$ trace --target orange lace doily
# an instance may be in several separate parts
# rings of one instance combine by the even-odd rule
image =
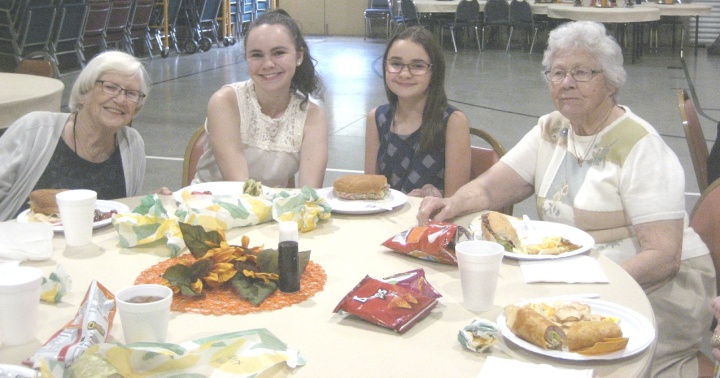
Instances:
[[[204,297],[194,298],[175,294],[170,310],[182,312],[189,312],[207,315],[241,315],[254,312],[270,311],[286,307],[296,303],[300,303],[311,297],[316,293],[323,290],[327,277],[325,271],[320,265],[310,261],[302,275],[300,284],[301,290],[295,293],[284,293],[277,290],[267,298],[257,307],[239,297],[231,288],[223,288],[215,290],[206,288]],[[135,281],[135,284],[164,284],[168,282],[161,276],[168,267],[181,263],[195,261],[194,257],[188,253],[180,256],[163,261],[142,272]]]

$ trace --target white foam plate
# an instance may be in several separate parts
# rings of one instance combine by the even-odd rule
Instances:
[[[115,210],[119,213],[126,213],[130,211],[128,206],[119,202],[114,201],[102,200],[96,200],[96,209],[105,212]],[[17,222],[25,223],[29,222],[28,217],[30,213],[30,209],[27,209],[19,214],[17,218]],[[113,218],[109,218],[93,223],[93,228],[99,228],[107,225],[111,223],[112,219]],[[64,229],[61,223],[53,224],[53,230],[56,232],[63,232]]]
[[[407,195],[399,191],[390,188],[382,200],[347,200],[339,198],[335,196],[332,187],[325,187],[317,190],[318,195],[325,198],[328,203],[331,207],[333,212],[347,214],[372,214],[387,211],[403,204],[407,203]]]
[[[516,230],[520,239],[523,244],[529,244],[540,243],[544,237],[553,236],[559,236],[568,240],[574,244],[579,245],[580,248],[557,255],[531,255],[506,251],[503,256],[519,260],[544,260],[568,257],[584,253],[594,247],[595,242],[592,236],[586,232],[575,227],[560,223],[541,221],[530,221],[531,230],[528,229],[522,220],[514,217],[508,217],[511,223]],[[480,230],[481,217],[477,217],[471,223],[476,225],[473,229]],[[475,239],[483,239],[481,232],[477,231],[475,234]]]
[[[565,360],[613,360],[625,358],[641,352],[651,345],[655,337],[655,329],[648,319],[632,309],[607,301],[582,298],[573,298],[565,296],[561,298],[555,297],[535,299],[518,303],[517,307],[530,303],[543,303],[551,304],[560,299],[566,303],[575,302],[589,304],[593,314],[620,318],[618,325],[622,329],[623,337],[629,338],[626,349],[607,354],[587,356],[567,351],[547,350],[521,339],[512,332],[507,325],[504,313],[500,314],[497,319],[497,323],[505,340],[508,340],[526,350],[542,355]]]
[[[173,192],[173,197],[177,202],[182,203],[183,199],[182,195],[183,191],[191,192],[196,191],[198,192],[211,191],[213,200],[221,200],[230,201],[242,195],[245,182],[235,181],[223,181],[221,182],[208,182],[191,185],[180,189],[180,190]],[[269,187],[262,185],[262,190],[266,195],[273,196],[273,190]]]

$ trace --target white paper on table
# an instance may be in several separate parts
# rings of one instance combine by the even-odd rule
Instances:
[[[53,232],[52,225],[40,222],[30,223],[9,222],[0,222],[0,259],[5,259],[22,261],[31,260],[45,260],[51,257],[53,250],[52,244]]]
[[[593,378],[593,369],[576,369],[560,368],[545,364],[538,364],[523,362],[515,360],[499,358],[500,357],[489,356],[486,360],[477,378],[515,377],[552,378]]]
[[[547,282],[580,283],[608,283],[609,281],[596,259],[589,256],[582,255],[562,258],[543,260],[528,260],[520,261],[520,267],[526,283]]]

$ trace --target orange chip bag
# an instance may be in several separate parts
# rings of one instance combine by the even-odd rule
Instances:
[[[333,312],[343,311],[357,316],[371,323],[392,329],[400,333],[405,332],[421,319],[428,315],[437,302],[436,298],[429,297],[417,292],[413,292],[403,287],[374,279],[367,276],[345,296],[335,308]]]
[[[472,234],[465,228],[454,224],[443,222],[432,222],[423,226],[418,226],[402,232],[385,241],[382,245],[396,252],[409,255],[417,258],[452,265],[457,265],[454,249],[455,245],[461,237],[472,238]]]

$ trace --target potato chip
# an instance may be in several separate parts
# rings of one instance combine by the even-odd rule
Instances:
[[[390,301],[388,305],[388,307],[393,308],[401,308],[410,309],[413,307],[406,300],[399,296],[394,296]]]

